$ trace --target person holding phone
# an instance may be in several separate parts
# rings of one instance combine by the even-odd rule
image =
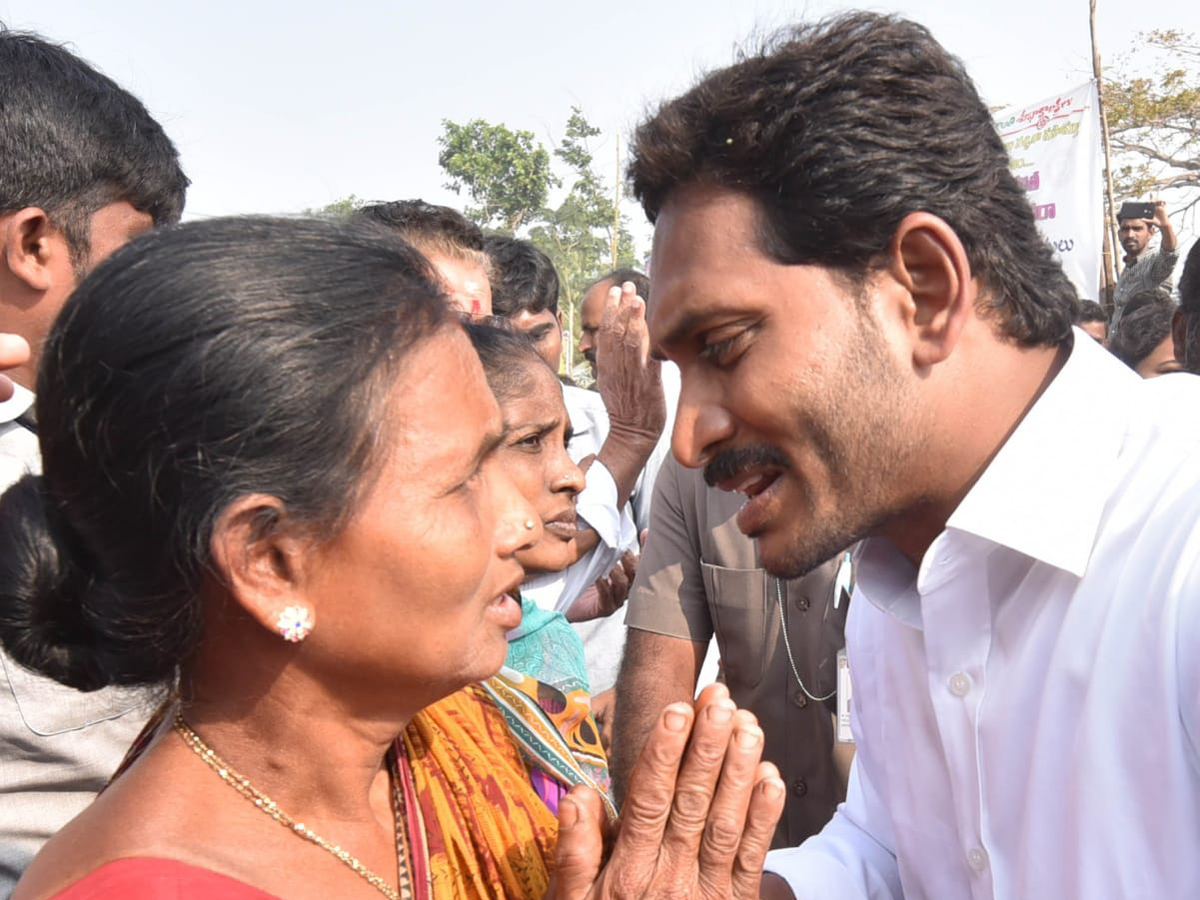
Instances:
[[[1161,284],[1168,293],[1171,289],[1170,278],[1178,259],[1176,238],[1163,200],[1142,203],[1124,202],[1118,214],[1119,229],[1118,236],[1125,253],[1123,270],[1115,287],[1113,319],[1110,332],[1117,330],[1126,302],[1138,292],[1157,289]],[[1157,228],[1162,230],[1158,249],[1149,249],[1149,243]]]

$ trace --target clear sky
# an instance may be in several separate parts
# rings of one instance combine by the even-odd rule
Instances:
[[[846,8],[834,2],[604,0],[584,3],[343,0],[337,4],[308,0],[181,3],[176,0],[0,0],[0,20],[11,27],[35,30],[72,48],[143,99],[177,144],[193,184],[188,199],[188,217],[245,212],[287,212],[317,207],[352,193],[368,199],[424,198],[453,204],[436,160],[440,121],[479,117],[532,131],[549,144],[559,136],[572,103],[607,134],[594,148],[600,161],[613,160],[612,131],[631,129],[648,106],[687,87],[699,72],[729,62],[737,44],[788,22]],[[870,5],[872,9],[901,12],[928,25],[946,46],[962,57],[989,105],[1024,104],[1091,77],[1087,0],[912,0]],[[1106,61],[1130,49],[1138,29],[1173,27],[1200,32],[1200,16],[1191,0],[1160,0],[1134,5],[1100,0],[1100,45]]]

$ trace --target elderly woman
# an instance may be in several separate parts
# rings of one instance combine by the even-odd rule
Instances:
[[[14,898],[303,898],[450,895],[460,885],[432,886],[413,851],[414,840],[440,846],[446,824],[406,804],[413,767],[403,734],[422,709],[497,672],[521,612],[511,593],[524,576],[515,555],[542,537],[541,519],[504,474],[496,449],[504,440],[501,418],[471,346],[448,311],[422,257],[391,239],[323,222],[215,219],[154,234],[116,254],[81,285],[52,331],[43,356],[37,408],[45,475],[23,479],[0,499],[0,640],[20,663],[82,689],[118,683],[175,686],[181,701],[175,718],[98,800],[46,845],[17,888]],[[783,785],[760,757],[762,732],[718,690],[706,705],[668,707],[648,742],[612,852],[602,864],[602,807],[595,791],[579,787],[560,804],[554,897],[757,896],[761,862],[782,803]],[[483,779],[487,803],[504,806],[510,784]],[[533,848],[512,844],[502,862],[517,868]]]

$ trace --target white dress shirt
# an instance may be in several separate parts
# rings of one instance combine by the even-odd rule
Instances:
[[[852,721],[858,748],[847,800],[824,831],[797,848],[771,853],[767,867],[786,878],[798,898],[1059,899],[1200,898],[1200,378],[1179,373],[1144,382],[1077,329],[1070,358],[989,465],[915,569],[887,540],[864,541],[858,560],[858,585],[846,632],[853,686]]]
[[[41,474],[40,451],[36,434],[15,420],[32,409],[35,398],[34,394],[20,385],[13,383],[14,394],[6,401],[0,402],[0,490],[6,488],[28,473]]]

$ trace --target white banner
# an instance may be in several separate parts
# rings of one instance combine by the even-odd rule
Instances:
[[[1064,270],[1083,299],[1099,300],[1103,234],[1103,199],[1100,124],[1096,86],[1094,79],[1081,86],[1021,108],[1009,107],[995,113],[996,127],[1008,151],[1013,173],[1027,192],[1039,228],[1055,248]]]

